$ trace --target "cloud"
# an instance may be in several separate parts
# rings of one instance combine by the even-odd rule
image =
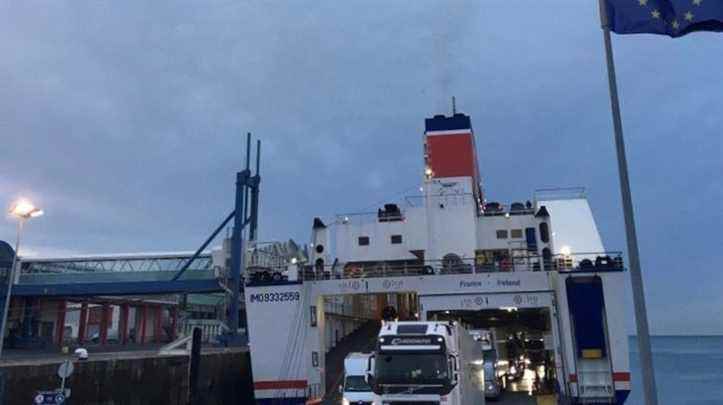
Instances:
[[[5,201],[26,193],[49,213],[26,229],[27,246],[37,251],[108,252],[194,250],[230,210],[233,203],[234,173],[243,167],[246,131],[262,139],[262,237],[308,239],[311,218],[365,207],[408,188],[420,180],[422,118],[451,109],[450,98],[456,96],[459,110],[472,115],[477,136],[478,156],[488,198],[502,201],[527,200],[536,187],[585,184],[607,247],[617,251],[624,243],[601,34],[596,5],[559,0],[548,2],[422,2],[162,2],[0,2],[0,194]],[[721,82],[721,71],[712,68],[720,57],[718,36],[700,34],[676,40],[647,36],[616,36],[614,40],[641,249],[649,286],[651,319],[669,319],[672,328],[685,326],[666,315],[666,298],[696,288],[696,281],[680,273],[704,273],[712,286],[723,278],[707,268],[690,270],[676,264],[682,257],[703,256],[700,266],[722,260],[716,244],[723,219],[712,207],[720,206],[721,136],[723,94],[710,84]],[[14,240],[13,222],[0,222],[0,240]],[[691,301],[689,314],[706,313],[706,303]],[[717,314],[712,323],[723,326],[723,318]]]

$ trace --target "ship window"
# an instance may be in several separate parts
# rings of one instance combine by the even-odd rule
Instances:
[[[367,236],[361,236],[358,238],[358,242],[359,246],[368,246],[370,243],[370,238]]]
[[[549,227],[547,223],[545,222],[541,222],[539,226],[540,234],[540,238],[543,243],[549,243]]]
[[[511,238],[522,238],[522,229],[512,229],[510,235]]]
[[[402,244],[403,239],[402,236],[403,235],[391,235],[391,244]]]
[[[544,270],[547,271],[551,270],[552,266],[552,257],[551,250],[546,247],[542,249],[542,253],[543,259]]]
[[[497,239],[507,239],[508,237],[508,231],[506,230],[497,230],[496,233]]]

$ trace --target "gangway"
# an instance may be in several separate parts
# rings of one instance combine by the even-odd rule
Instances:
[[[58,296],[71,297],[109,295],[115,296],[134,295],[157,295],[179,293],[205,293],[222,292],[223,288],[213,267],[210,253],[206,252],[197,256],[178,280],[171,279],[185,263],[192,258],[193,253],[181,252],[179,253],[162,253],[78,256],[60,258],[26,259],[21,260],[17,277],[13,290],[13,296],[34,296],[47,297]],[[7,283],[3,282],[0,288],[0,295],[4,295]],[[3,280],[7,277],[4,271]]]

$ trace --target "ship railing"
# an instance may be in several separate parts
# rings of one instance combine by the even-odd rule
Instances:
[[[338,225],[357,225],[356,226],[382,222],[397,222],[404,221],[406,217],[403,209],[400,206],[397,211],[392,211],[388,212],[380,209],[378,212],[359,212],[339,214],[335,215],[335,224]]]
[[[449,205],[464,206],[475,204],[475,194],[465,192],[461,193],[453,192],[448,193],[440,193],[420,195],[409,195],[404,197],[404,203],[409,207],[424,207],[429,204],[433,206],[439,204]]]
[[[619,251],[609,251],[607,252],[584,252],[572,254],[559,254],[551,257],[543,262],[545,270],[562,271],[562,272],[575,271],[609,271],[624,270],[623,254]]]
[[[485,260],[469,258],[459,258],[428,261],[389,261],[367,262],[352,262],[341,265],[319,267],[307,266],[300,272],[300,278],[307,280],[342,279],[436,275],[523,272],[555,271],[562,272],[585,271],[614,271],[623,270],[624,266],[621,252],[595,252],[593,253],[562,254],[545,257],[538,255],[521,255],[490,260]]]
[[[582,199],[586,198],[586,189],[583,187],[560,187],[556,188],[542,188],[534,191],[534,197],[535,201],[556,200]]]
[[[533,208],[528,208],[528,207],[517,209],[509,208],[501,204],[499,207],[492,209],[483,209],[481,215],[486,217],[493,216],[502,216],[509,215],[513,216],[518,215],[534,215],[535,212]]]

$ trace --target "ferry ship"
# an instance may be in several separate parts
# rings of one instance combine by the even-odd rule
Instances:
[[[402,320],[457,322],[470,330],[484,330],[493,341],[495,373],[504,386],[500,404],[513,393],[522,391],[527,398],[545,394],[561,403],[589,403],[624,404],[631,387],[627,334],[624,319],[625,267],[620,252],[606,252],[583,189],[544,189],[511,204],[495,202],[487,195],[479,172],[474,133],[470,116],[455,112],[450,116],[436,115],[424,121],[420,194],[389,202],[371,212],[343,213],[327,218],[313,218],[307,263],[291,261],[283,279],[247,278],[244,294],[255,397],[258,403],[316,403],[332,397],[339,383],[337,365],[347,352],[371,351],[384,317]]]

